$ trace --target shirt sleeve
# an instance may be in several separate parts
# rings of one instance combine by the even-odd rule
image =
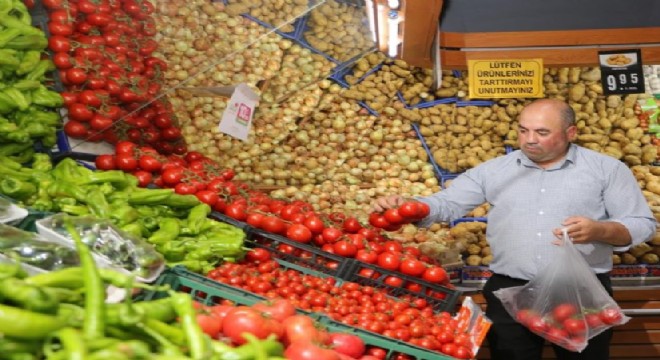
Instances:
[[[631,247],[642,243],[651,239],[654,235],[656,231],[656,221],[640,188],[632,172],[628,167],[621,163],[612,173],[609,184],[605,187],[603,197],[606,209],[609,216],[609,221],[617,222],[625,226],[630,234],[632,241],[629,246],[621,247],[615,247],[614,251],[625,251]]]
[[[415,224],[420,227],[428,227],[435,223],[442,222],[449,222],[460,218],[472,210],[486,201],[483,188],[481,184],[482,172],[479,167],[468,170],[452,181],[450,187],[427,197],[421,197],[417,199],[429,205],[430,211],[429,216]]]

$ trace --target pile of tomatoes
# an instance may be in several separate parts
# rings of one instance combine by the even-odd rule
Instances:
[[[68,120],[64,126],[64,131],[68,136],[89,141],[106,141],[113,144],[119,139],[127,139],[154,147],[161,153],[185,153],[186,149],[180,130],[176,125],[169,104],[163,100],[152,101],[160,93],[163,73],[167,66],[165,61],[152,55],[159,46],[154,37],[157,33],[152,15],[155,6],[148,0],[42,0],[43,5],[48,11],[49,49],[65,90],[62,94]]]
[[[472,340],[468,334],[457,332],[457,321],[447,312],[434,313],[433,309],[424,298],[406,295],[397,298],[389,297],[383,289],[367,286],[362,286],[353,282],[344,282],[338,286],[337,279],[330,277],[324,278],[302,273],[296,270],[284,268],[278,262],[267,257],[258,260],[250,254],[245,262],[233,263],[225,263],[206,274],[211,279],[261,295],[268,299],[286,299],[297,308],[325,314],[332,319],[348,325],[357,327],[430,350],[437,351],[460,358],[471,358]]]
[[[246,339],[242,334],[247,333],[254,335],[258,339],[266,339],[270,336],[274,336],[284,345],[286,358],[296,360],[345,360],[349,359],[372,360],[382,359],[368,354],[366,345],[360,337],[354,334],[334,332],[330,332],[322,327],[311,317],[301,314],[297,314],[294,305],[285,299],[275,299],[277,300],[259,302],[249,306],[236,306],[229,301],[225,300],[216,305],[207,306],[196,304],[198,313],[197,320],[204,332],[215,339],[222,338],[234,345],[241,345],[246,343]],[[382,349],[375,348],[368,351],[375,354],[385,353]]]
[[[542,314],[532,309],[520,309],[516,314],[516,320],[537,334],[554,343],[573,351],[582,350],[586,345],[591,335],[599,333],[609,327],[622,324],[625,317],[617,306],[608,306],[602,309],[579,309],[574,303],[562,303],[555,306],[546,313]]]

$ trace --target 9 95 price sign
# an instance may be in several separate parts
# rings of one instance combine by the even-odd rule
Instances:
[[[639,49],[631,49],[633,50],[599,51],[599,60],[601,71],[601,78],[604,95],[627,94],[643,93],[645,92],[641,53]]]

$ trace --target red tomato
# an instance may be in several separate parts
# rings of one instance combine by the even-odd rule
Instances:
[[[419,276],[423,274],[426,270],[426,265],[422,262],[418,260],[412,259],[405,259],[400,263],[399,271],[407,275],[415,276]]]
[[[377,264],[381,267],[390,270],[394,271],[398,270],[401,261],[399,255],[389,252],[382,252],[378,257]]]
[[[263,316],[259,311],[246,306],[239,306],[227,313],[222,323],[222,331],[224,335],[230,338],[233,343],[241,345],[248,341],[241,335],[245,332],[251,333],[259,339],[264,339],[271,334],[281,335],[282,329],[280,325],[276,322]]]
[[[318,234],[323,232],[325,226],[323,220],[319,217],[315,215],[313,215],[306,218],[303,223],[313,234]]]
[[[172,168],[165,170],[161,175],[164,184],[169,186],[172,187],[181,182],[183,178],[183,169],[179,168]]]
[[[340,229],[332,227],[327,227],[323,229],[322,234],[323,240],[328,243],[333,243],[337,241],[343,234],[343,233]]]
[[[67,108],[68,112],[68,116],[70,120],[85,122],[91,120],[94,115],[94,112],[90,110],[87,106],[81,103],[73,103]]]
[[[312,232],[305,226],[301,224],[292,224],[286,231],[286,235],[288,238],[297,242],[306,243],[310,242],[312,237]]]
[[[449,278],[445,269],[439,266],[431,266],[426,268],[426,269],[422,275],[422,279],[434,283],[441,284],[445,284],[449,282]]]
[[[366,349],[364,341],[358,336],[353,334],[345,333],[330,333],[330,344],[332,348],[336,351],[340,353],[348,356],[352,358],[356,359],[360,357],[365,353]]]
[[[201,314],[197,314],[197,322],[204,333],[208,334],[211,338],[216,339],[221,331],[221,323],[218,318],[214,316],[200,313]]]
[[[405,218],[413,220],[418,218],[418,214],[419,208],[417,205],[418,201],[407,201],[405,202],[399,206],[398,211],[401,216]]]
[[[566,343],[569,338],[569,334],[566,330],[555,327],[551,327],[542,335],[549,341],[557,344],[561,344]]]
[[[401,224],[407,222],[404,218],[404,217],[400,215],[398,209],[390,208],[385,211],[383,215],[387,222],[391,224]]]
[[[137,169],[138,166],[138,162],[133,156],[125,154],[118,154],[120,155],[116,155],[115,160],[118,168],[126,172],[131,172]]]
[[[343,230],[349,233],[356,233],[363,227],[355,217],[347,217],[343,222]]]
[[[276,216],[267,216],[262,220],[261,228],[266,231],[277,234],[283,234],[286,230],[286,225],[283,220]]]
[[[576,306],[570,303],[564,303],[560,304],[553,308],[552,313],[554,319],[557,323],[561,324],[567,319],[577,314],[577,310]]]
[[[285,345],[300,341],[314,342],[320,345],[327,345],[329,342],[329,334],[317,326],[316,322],[309,316],[300,314],[302,315],[293,315],[288,317],[282,322],[284,329],[282,341]]]
[[[354,257],[358,251],[357,246],[346,240],[339,240],[333,244],[333,252],[338,255],[345,257]]]
[[[124,154],[133,155],[135,152],[136,144],[129,141],[119,141],[115,146],[115,154],[119,155],[120,154]]]
[[[153,177],[152,173],[142,170],[138,170],[131,173],[138,179],[138,186],[141,187],[145,187],[151,183],[153,178]]]
[[[468,347],[462,346],[458,346],[454,351],[452,355],[454,357],[458,359],[471,359],[472,355],[471,351]]]
[[[225,211],[225,215],[240,221],[244,221],[247,217],[247,205],[242,203],[232,202],[226,206]],[[282,223],[283,228],[285,223]],[[264,223],[267,221],[264,219]]]
[[[590,329],[595,329],[605,325],[601,319],[600,320],[599,314],[595,313],[590,313],[585,315],[585,320]]]
[[[160,171],[162,167],[162,163],[154,156],[150,155],[141,155],[138,160],[139,164],[139,167],[143,170],[150,172],[156,172]]]
[[[563,321],[563,325],[564,329],[572,336],[581,336],[585,335],[587,329],[587,325],[585,319],[569,318]]]
[[[623,320],[623,316],[619,308],[613,307],[608,308],[604,309],[599,313],[599,317],[601,321],[605,324],[610,325],[617,325]]]
[[[301,340],[291,344],[287,347],[284,353],[285,358],[292,360],[342,360],[338,353],[336,351],[322,347],[318,345],[308,341]]]
[[[191,195],[196,193],[198,188],[194,185],[186,182],[182,182],[177,184],[174,186],[174,189],[177,194],[184,195]]]
[[[98,155],[95,160],[95,165],[97,169],[102,170],[112,170],[116,169],[116,165],[115,158],[113,155],[107,154],[101,154],[103,155]]]
[[[64,126],[64,132],[69,136],[75,138],[84,138],[87,134],[87,127],[82,123],[78,121],[74,120],[69,120]]]
[[[275,299],[268,301],[255,303],[252,307],[253,309],[257,310],[271,318],[279,322],[284,322],[287,318],[292,316],[296,314],[296,309],[290,301],[281,298],[279,299]]]
[[[212,207],[213,207],[218,200],[219,200],[219,196],[216,192],[209,190],[200,190],[195,193],[195,196],[202,202],[207,204]]]

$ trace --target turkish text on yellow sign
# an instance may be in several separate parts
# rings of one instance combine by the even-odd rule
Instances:
[[[543,86],[543,59],[507,59],[505,60],[468,60],[469,82],[469,98],[540,98],[544,97]]]

